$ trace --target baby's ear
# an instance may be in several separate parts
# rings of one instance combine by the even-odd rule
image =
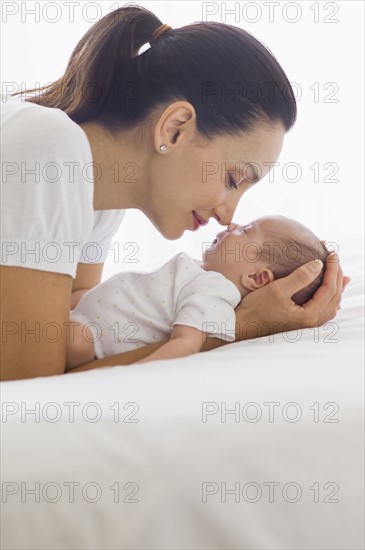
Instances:
[[[242,275],[241,280],[241,284],[245,287],[252,291],[262,287],[274,280],[273,272],[267,268],[257,268],[257,270],[249,272],[246,274]]]

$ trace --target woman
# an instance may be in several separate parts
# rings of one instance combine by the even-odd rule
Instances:
[[[229,25],[204,22],[172,30],[148,10],[134,6],[121,8],[104,17],[88,31],[75,48],[63,77],[26,102],[11,99],[4,108],[3,157],[5,178],[2,205],[2,365],[1,380],[20,379],[64,373],[69,313],[83,293],[100,282],[103,264],[111,238],[118,228],[125,208],[139,208],[166,239],[177,239],[187,230],[195,230],[213,217],[222,225],[228,225],[243,194],[267,173],[280,154],[285,133],[293,126],[296,116],[295,98],[287,77],[271,53],[246,31]],[[250,338],[249,325],[265,335],[291,328],[318,326],[334,317],[339,306],[342,292],[349,280],[344,276],[335,255],[327,266],[323,284],[310,302],[299,308],[290,297],[313,281],[321,267],[312,262],[247,297],[237,308],[237,339]],[[148,355],[160,346],[160,342],[134,351],[89,363],[73,371],[118,364],[130,364]],[[97,241],[101,254],[93,264],[87,257],[88,244]],[[225,343],[212,337],[203,347],[204,352]],[[151,47],[139,55],[139,50],[147,42]]]

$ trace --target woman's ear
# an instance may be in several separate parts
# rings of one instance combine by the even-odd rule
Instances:
[[[271,270],[267,268],[259,268],[255,271],[251,271],[246,274],[242,275],[241,280],[241,284],[246,288],[252,291],[262,287],[268,284],[274,280],[274,276]]]
[[[196,133],[196,113],[194,108],[188,101],[175,101],[168,106],[159,117],[154,130],[154,139],[156,150],[158,151],[161,144],[165,144],[169,150],[175,145],[179,136],[181,137],[182,130],[192,135]]]

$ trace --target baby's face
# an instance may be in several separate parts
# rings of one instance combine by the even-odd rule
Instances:
[[[231,272],[240,267],[250,259],[252,264],[254,259],[257,261],[260,255],[258,251],[260,250],[264,239],[262,232],[262,222],[260,225],[260,219],[245,225],[231,223],[226,230],[219,232],[213,242],[203,253],[202,257],[203,261],[202,266],[207,270],[213,270],[221,272]]]
[[[273,277],[268,265],[262,258],[263,252],[266,252],[264,258],[271,249],[274,254],[275,234],[284,232],[289,235],[297,232],[295,222],[278,216],[266,216],[244,225],[231,223],[226,230],[218,233],[215,240],[203,253],[201,267],[208,271],[212,270],[223,274],[240,288],[240,286],[254,290],[250,285],[255,281],[267,283],[271,281]],[[258,284],[255,288],[264,285]]]

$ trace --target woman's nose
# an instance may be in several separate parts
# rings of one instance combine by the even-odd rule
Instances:
[[[221,212],[223,211],[220,209],[215,209],[214,214],[215,219],[217,220],[220,225],[224,226],[228,226],[230,222],[230,220],[225,212]],[[218,214],[218,210],[220,210],[220,214]]]
[[[239,224],[231,222],[227,227],[227,231],[229,232],[233,231],[240,226],[239,225]]]
[[[214,215],[217,220],[221,225],[228,226],[232,223],[232,219],[241,196],[238,192],[236,196],[233,193],[226,197],[224,201],[218,206],[214,210]]]

